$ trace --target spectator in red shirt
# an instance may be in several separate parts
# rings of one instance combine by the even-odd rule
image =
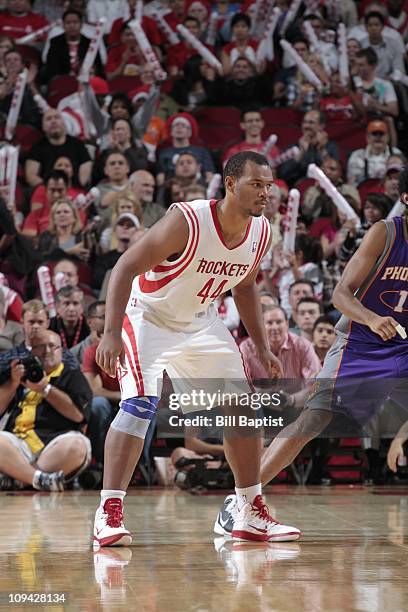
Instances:
[[[22,37],[47,25],[48,21],[42,16],[31,11],[31,4],[30,0],[8,0],[7,5],[7,10],[1,13],[0,14],[0,33],[11,37],[15,39]]]
[[[69,183],[67,175],[62,170],[52,170],[46,178],[45,185],[40,185],[35,191],[32,200],[32,209],[25,221],[22,232],[25,235],[33,238],[37,236],[48,228],[50,211],[52,207],[57,201],[66,197]],[[38,196],[38,189],[42,189],[42,193]]]
[[[251,63],[257,67],[257,72],[262,73],[265,69],[266,65],[264,61],[257,63],[256,52],[258,46],[258,42],[250,38],[251,20],[249,16],[243,13],[236,13],[231,20],[232,41],[223,47],[221,56],[224,74],[230,74],[233,63],[240,57],[246,57]]]
[[[262,139],[262,131],[265,125],[260,112],[256,107],[242,110],[240,126],[244,132],[245,136],[244,140],[230,147],[224,155],[223,160],[224,164],[233,155],[239,152],[248,150],[253,151],[258,153],[262,153],[265,145],[265,143]],[[279,149],[274,144],[267,152],[269,158],[276,158],[279,154]]]
[[[182,75],[185,64],[192,57],[198,55],[197,51],[187,40],[182,40],[177,44],[171,46],[168,51],[167,63],[168,67],[168,72],[170,76],[175,76]],[[198,39],[200,39],[202,35],[202,27],[200,21],[194,17],[188,16],[183,21],[183,25]],[[207,47],[212,51],[212,47]]]
[[[324,112],[328,123],[344,121],[356,120],[364,114],[364,108],[361,100],[351,89],[341,84],[340,72],[334,72],[330,78],[330,93],[326,96],[320,99],[320,111]]]
[[[109,46],[116,44],[120,44],[121,40],[121,28],[128,19],[134,19],[136,10],[137,0],[128,0],[128,15],[119,18],[114,21],[108,39]],[[152,46],[156,46],[158,47],[166,40],[163,40],[155,20],[143,14],[141,25],[143,30]]]
[[[128,21],[121,26],[120,44],[109,49],[106,67],[106,74],[109,81],[120,76],[130,76],[134,77],[140,75],[145,60],[137,42],[133,32]]]

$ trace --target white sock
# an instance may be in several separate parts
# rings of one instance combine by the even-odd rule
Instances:
[[[262,487],[261,482],[257,484],[249,487],[243,488],[235,488],[237,498],[238,510],[240,510],[246,502],[252,503],[256,496],[262,494]]]
[[[107,499],[114,498],[118,498],[123,502],[126,492],[121,490],[101,490],[101,506],[105,506],[104,505]]]

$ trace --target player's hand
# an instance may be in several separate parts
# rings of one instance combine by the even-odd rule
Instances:
[[[389,340],[396,336],[397,333],[396,328],[398,326],[398,322],[390,316],[383,317],[376,315],[368,322],[369,329],[378,335],[385,341]]]
[[[392,441],[387,456],[387,463],[390,470],[395,473],[397,472],[397,461],[404,456],[403,446],[400,440],[397,438]]]
[[[259,358],[268,375],[270,379],[277,379],[283,377],[283,368],[280,360],[268,349],[260,351],[259,349],[258,352]]]
[[[121,337],[105,333],[103,336],[101,341],[98,346],[96,353],[96,362],[110,377],[115,378],[116,376],[117,359],[119,358],[121,366],[125,369],[125,353]]]

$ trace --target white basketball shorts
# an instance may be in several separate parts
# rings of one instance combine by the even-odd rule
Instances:
[[[201,389],[213,393],[217,392],[241,395],[252,393],[252,386],[247,376],[242,356],[231,334],[222,321],[217,319],[204,329],[190,333],[185,333],[158,326],[145,318],[142,309],[131,312],[133,316],[125,315],[122,336],[126,357],[126,370],[118,366],[118,375],[122,400],[134,397],[161,395],[163,372],[166,371],[172,382],[175,393],[189,393],[194,389]],[[203,408],[193,407],[183,412],[189,412]]]

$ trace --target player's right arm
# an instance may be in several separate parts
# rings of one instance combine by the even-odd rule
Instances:
[[[333,293],[333,305],[341,312],[353,321],[366,325],[384,340],[389,340],[395,336],[398,322],[390,316],[381,316],[366,308],[353,294],[361,287],[384,250],[386,242],[386,225],[381,221],[372,226],[365,236],[360,246],[346,266],[342,276]]]
[[[96,360],[99,366],[111,377],[115,376],[117,357],[124,366],[124,351],[121,338],[121,332],[124,314],[131,290],[134,277],[150,270],[171,256],[182,253],[186,247],[189,233],[187,221],[181,211],[174,209],[150,228],[145,235],[126,251],[120,258],[113,269],[110,277],[106,301],[105,327],[103,337],[97,349]]]

